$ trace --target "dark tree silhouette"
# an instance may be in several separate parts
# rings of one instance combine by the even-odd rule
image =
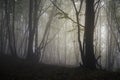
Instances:
[[[95,26],[94,23],[95,19],[94,4],[94,0],[86,0],[86,4],[85,19],[85,31],[84,35],[85,39],[84,38],[84,43],[85,51],[84,49],[85,54],[84,59],[85,57],[85,64],[84,62],[85,67],[93,69],[97,68],[96,67],[96,59],[94,53],[94,47],[93,43],[94,35],[94,30]]]

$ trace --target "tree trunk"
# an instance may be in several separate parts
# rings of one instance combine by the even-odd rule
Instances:
[[[39,7],[38,0],[30,0],[29,11],[29,33],[28,46],[28,52],[27,56],[28,60],[36,62],[40,61],[39,60],[39,56],[37,50],[38,45],[37,47],[38,41],[38,23],[39,19],[38,14]],[[33,46],[34,40],[35,37],[35,46]],[[35,52],[33,51],[33,47],[35,47]]]
[[[3,47],[4,41],[3,43],[4,35],[4,31],[3,33],[4,27],[4,16],[3,18],[4,13],[4,9],[3,5],[4,7],[4,2],[1,2],[0,6],[1,4],[2,6],[1,7],[2,9],[1,14],[0,18],[1,17],[0,32],[0,55],[3,55],[4,51],[3,52]]]
[[[29,60],[31,60],[33,52],[33,36],[32,33],[33,35],[32,30],[33,23],[32,25],[33,21],[32,23],[33,17],[32,19],[33,7],[33,0],[30,0],[29,5],[29,21],[28,25],[29,31],[28,44],[27,58]]]
[[[94,6],[94,0],[86,0],[86,4],[85,19],[85,57],[84,61],[85,59],[84,65],[86,68],[95,69],[96,67],[96,61],[94,53],[94,47],[93,43],[94,33],[94,21],[95,17]]]
[[[11,8],[11,4],[10,0],[5,0],[5,17],[6,21],[5,25],[7,28],[8,41],[9,43],[10,53],[13,54],[11,55],[16,57],[17,55],[15,51],[14,52],[14,48],[13,44],[14,46],[13,40],[13,36],[14,32],[12,35],[12,31],[14,31],[13,28],[13,27],[15,27],[10,25],[11,19],[11,14],[10,16],[11,10],[12,6]],[[15,4],[14,2],[13,4]],[[15,7],[14,5],[13,7]],[[12,12],[14,13],[14,11]],[[14,16],[14,14],[12,15]],[[13,20],[14,20],[14,19],[13,18]],[[13,22],[14,24],[14,21]]]

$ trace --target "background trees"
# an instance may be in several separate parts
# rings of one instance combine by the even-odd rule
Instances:
[[[111,0],[107,3],[106,2],[107,6],[106,12],[107,14],[108,28],[108,34],[109,32],[108,39],[108,53],[107,57],[108,61],[107,59],[108,62],[107,63],[108,65],[107,66],[109,70],[115,68],[113,67],[117,67],[115,65],[119,66],[118,63],[119,65],[118,61],[119,59],[118,55],[119,57],[119,48],[120,50],[119,41],[119,35],[118,37],[119,33],[119,22],[118,24],[119,20],[119,16],[118,13],[119,15],[119,10],[120,6],[119,1],[115,1]]]
[[[1,55],[5,54],[9,54],[16,57],[19,57],[27,59],[29,61],[49,63],[63,65],[79,65],[79,64],[87,68],[94,69],[97,67],[108,67],[106,68],[111,69],[114,68],[117,64],[119,67],[119,54],[120,50],[119,37],[120,30],[119,32],[119,1],[117,0],[115,1],[111,0],[107,1],[103,0],[52,0],[12,0],[13,1],[7,0],[1,0],[0,3],[0,51]]]

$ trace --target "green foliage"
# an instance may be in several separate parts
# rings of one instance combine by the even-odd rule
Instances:
[[[57,12],[55,16],[59,16],[64,15],[60,12],[58,12],[58,14]]]
[[[58,19],[68,19],[68,15],[69,14],[65,13],[58,12],[58,14],[57,12],[55,16],[58,16]]]

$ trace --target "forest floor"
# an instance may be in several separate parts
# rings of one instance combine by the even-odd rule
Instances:
[[[7,57],[0,57],[0,80],[120,80],[120,73],[119,71],[115,72],[102,70],[93,70],[78,68],[70,68],[57,66],[53,65],[39,64],[29,63],[22,59],[19,59],[11,57],[5,56]]]

